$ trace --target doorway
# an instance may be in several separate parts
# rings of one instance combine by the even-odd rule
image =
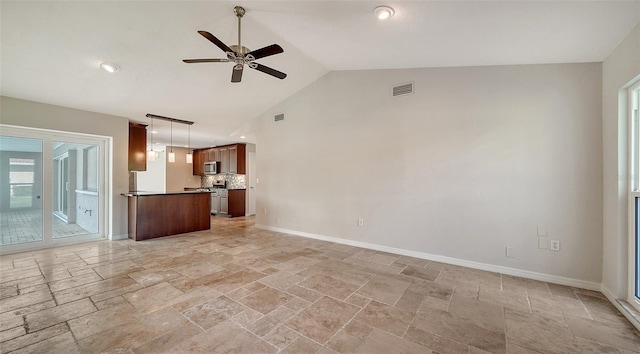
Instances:
[[[0,126],[0,213],[0,253],[7,253],[104,238],[107,233],[105,222],[108,218],[108,203],[104,188],[109,169],[107,162],[110,138],[83,134],[8,126]]]

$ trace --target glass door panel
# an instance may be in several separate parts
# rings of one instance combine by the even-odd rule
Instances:
[[[42,140],[9,136],[0,136],[0,245],[16,245],[26,243],[43,241],[42,179]]]
[[[66,141],[53,141],[53,148],[53,192],[52,199],[54,208],[53,229],[53,238],[57,239],[99,233],[99,219],[98,170],[99,146]]]

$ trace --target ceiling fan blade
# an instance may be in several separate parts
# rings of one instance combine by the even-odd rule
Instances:
[[[287,77],[287,74],[284,73],[274,69],[254,62],[254,63],[251,64],[256,64],[255,69],[262,72],[270,75],[280,79],[283,79]]]
[[[229,52],[233,52],[231,53],[235,52],[232,50],[226,45],[225,44],[210,33],[205,31],[198,31],[198,33],[207,39],[218,47],[226,53]]]
[[[233,69],[231,81],[233,83],[237,83],[241,81],[243,70],[243,66],[240,66],[239,70],[238,68],[237,70],[235,66]]]
[[[183,62],[186,63],[200,63],[219,62],[227,62],[230,60],[226,59],[184,59]]]
[[[282,53],[283,53],[283,48],[276,44],[273,44],[247,53],[247,55],[251,55],[256,59],[258,59],[277,54]]]

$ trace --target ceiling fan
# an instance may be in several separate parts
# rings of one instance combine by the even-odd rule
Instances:
[[[188,63],[230,62],[235,63],[232,73],[231,82],[236,83],[241,81],[243,70],[245,65],[252,69],[260,71],[280,79],[284,79],[287,75],[284,73],[256,62],[254,60],[285,52],[279,45],[274,44],[252,51],[241,45],[241,19],[245,13],[245,9],[240,6],[235,6],[234,12],[238,19],[238,44],[229,46],[225,44],[209,32],[201,31],[197,32],[214,44],[226,53],[227,58],[223,59],[184,59],[183,62]]]

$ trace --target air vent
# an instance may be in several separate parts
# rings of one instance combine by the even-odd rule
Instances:
[[[414,92],[413,88],[414,82],[410,82],[410,83],[403,84],[396,86],[393,87],[393,96],[399,96],[404,95],[411,94]]]
[[[274,116],[274,119],[276,122],[284,120],[284,114],[278,114]]]

